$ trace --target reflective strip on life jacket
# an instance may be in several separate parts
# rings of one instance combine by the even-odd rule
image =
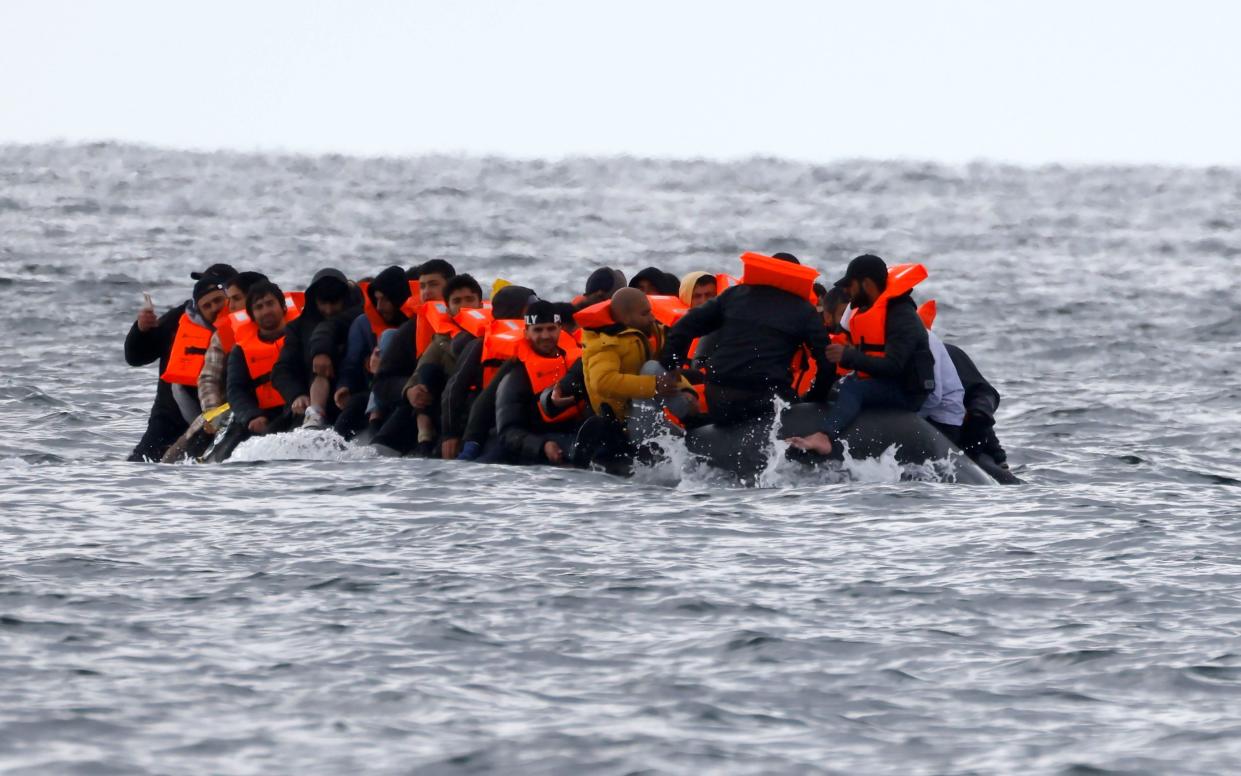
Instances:
[[[251,322],[239,329],[237,343],[244,355],[248,373],[255,385],[255,395],[259,408],[265,410],[283,406],[286,402],[271,382],[271,372],[279,356],[285,341],[284,335],[272,343],[261,339],[257,325]]]
[[[201,326],[192,320],[188,313],[182,313],[170,353],[167,366],[161,376],[165,382],[196,387],[199,375],[203,367],[208,346],[214,329]]]
[[[516,356],[518,347],[524,340],[524,320],[498,319],[491,322],[484,336],[480,360],[483,370],[483,389],[489,384],[502,364]]]
[[[886,314],[889,301],[910,291],[927,277],[926,268],[920,264],[899,264],[889,268],[887,284],[884,290],[866,310],[854,310],[848,320],[849,338],[851,344],[864,354],[881,356],[885,349],[886,333]],[[860,378],[866,378],[870,376],[860,370],[854,370]]]
[[[483,304],[483,308],[462,308],[453,319],[460,328],[477,338],[484,337],[492,320],[491,304],[488,302]]]
[[[747,252],[741,256],[743,267],[742,284],[765,285],[772,286],[789,292],[814,304],[818,301],[812,286],[820,273],[813,268],[752,252]]]

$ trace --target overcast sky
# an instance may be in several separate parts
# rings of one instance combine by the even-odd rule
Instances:
[[[820,161],[857,157],[965,160],[984,158],[1028,163],[1090,161],[1241,165],[1241,2],[1119,2],[1090,0],[1019,2],[783,2],[768,0],[745,2],[321,2],[278,0],[236,2],[0,0],[0,142],[117,139],[170,146],[398,154],[446,151],[549,157],[595,153],[690,157],[730,157],[765,154]]]

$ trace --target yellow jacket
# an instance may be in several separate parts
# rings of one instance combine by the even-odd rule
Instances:
[[[663,326],[657,323],[653,334],[654,348],[649,338],[637,329],[615,326],[605,330],[584,330],[582,340],[583,371],[586,387],[592,407],[596,413],[601,413],[604,405],[610,406],[617,418],[626,418],[629,400],[648,399],[656,395],[656,376],[639,374],[644,363],[657,358],[663,347],[665,334]]]

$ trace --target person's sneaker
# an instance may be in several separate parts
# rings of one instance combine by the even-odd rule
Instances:
[[[434,442],[427,440],[418,443],[413,454],[417,457],[426,458],[430,458],[433,456],[434,448]]]
[[[307,407],[301,428],[310,429],[322,429],[326,427],[326,421],[322,413],[316,407]]]
[[[475,441],[468,441],[464,443],[461,451],[457,457],[458,461],[474,461],[481,455],[482,449],[481,445]]]

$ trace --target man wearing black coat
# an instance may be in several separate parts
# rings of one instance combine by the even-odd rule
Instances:
[[[915,303],[908,292],[886,300],[883,355],[870,355],[851,345],[833,344],[827,348],[828,369],[833,369],[837,363],[846,368],[866,373],[871,378],[863,380],[853,374],[839,380],[839,391],[831,406],[822,431],[803,437],[792,437],[787,441],[796,448],[826,454],[862,410],[868,408],[893,408],[917,412],[934,385],[934,363],[925,326],[919,317]],[[887,287],[888,270],[885,262],[877,256],[865,255],[852,259],[844,276],[835,284],[849,295],[851,308],[860,312],[870,310]]]
[[[742,284],[730,288],[715,298],[690,310],[669,331],[663,362],[668,370],[682,366],[687,360],[687,353],[693,340],[713,334],[714,346],[706,379],[706,398],[712,422],[735,423],[773,413],[775,396],[790,401],[796,398],[790,369],[795,353],[805,344],[821,375],[833,375],[833,365],[828,364],[825,355],[829,340],[821,316],[810,302],[786,290],[766,285]],[[773,257],[793,263],[800,263],[788,253],[778,253]],[[817,383],[806,398],[815,399],[823,392]]]
[[[227,301],[223,286],[224,278],[195,272],[198,276],[192,299],[158,317],[151,307],[143,307],[128,333],[124,345],[125,361],[132,366],[144,366],[158,360],[160,376],[165,373],[183,316],[187,315],[197,325],[211,329],[217,315],[225,308]],[[127,461],[160,460],[166,451],[186,430],[201,411],[195,386],[175,384],[161,378],[157,384],[156,396],[149,415],[147,429]]]

